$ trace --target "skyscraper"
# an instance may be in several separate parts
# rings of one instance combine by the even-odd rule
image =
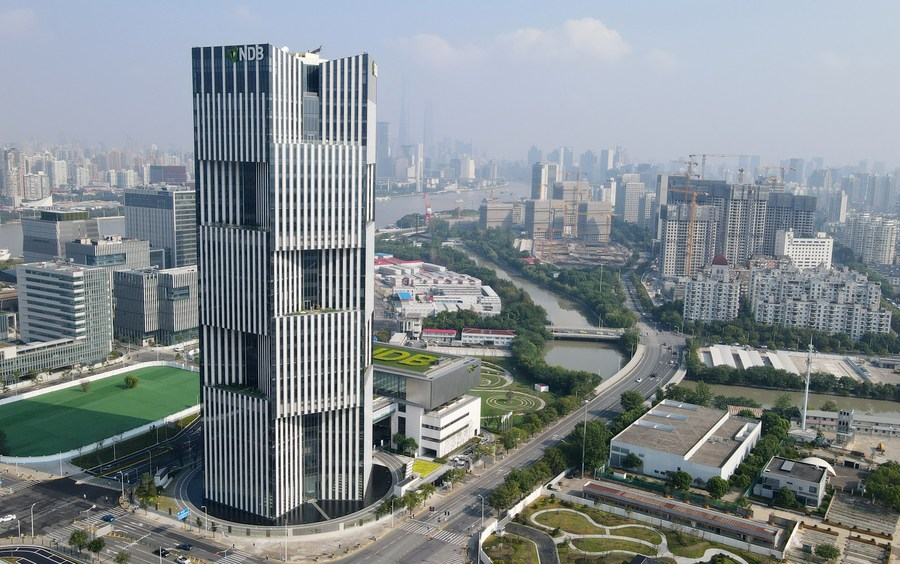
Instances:
[[[294,518],[309,500],[331,517],[360,506],[366,492],[372,467],[372,386],[371,357],[373,298],[375,116],[376,63],[366,54],[326,62],[314,53],[296,53],[264,44],[193,48],[193,93],[199,240],[201,368],[205,440],[204,496],[211,511],[226,509],[263,519]]]

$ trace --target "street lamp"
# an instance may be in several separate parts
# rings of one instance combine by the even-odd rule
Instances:
[[[30,511],[31,517],[31,536],[32,544],[34,541],[34,515],[33,511],[34,507],[36,504],[36,502],[31,505]]]
[[[121,492],[120,497],[124,499],[124,475],[122,471],[118,471],[117,474],[120,478],[121,488]]]
[[[205,524],[206,532],[208,533],[209,526],[208,515],[208,511],[206,506],[205,505],[201,505],[201,509],[205,510],[204,511],[205,517]]]
[[[589,402],[585,399],[584,404],[583,434],[582,455],[581,475],[584,479],[585,454],[586,448],[586,438],[587,430],[586,425],[587,411],[587,407]]]
[[[478,494],[475,495],[481,499],[481,527],[483,530],[484,526],[484,507],[485,499],[482,495]]]

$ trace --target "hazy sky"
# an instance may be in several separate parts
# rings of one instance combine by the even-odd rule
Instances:
[[[522,158],[533,143],[546,150],[571,144],[577,152],[621,144],[634,159],[664,160],[699,152],[762,154],[763,160],[823,156],[828,164],[854,163],[863,158],[900,166],[900,2],[751,1],[565,2],[539,1],[361,2],[97,1],[0,1],[0,142],[76,139],[122,146],[131,138],[139,146],[155,142],[164,147],[191,147],[190,46],[267,42],[301,52],[323,44],[326,59],[369,51],[379,63],[378,119],[391,121],[396,135],[402,82],[406,82],[413,137],[420,138],[425,100],[433,102],[435,138],[450,137],[467,140],[494,157]]]

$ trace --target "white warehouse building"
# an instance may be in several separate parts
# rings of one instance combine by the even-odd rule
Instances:
[[[761,422],[729,415],[728,412],[670,400],[663,400],[640,418],[613,438],[610,447],[610,466],[620,466],[627,455],[634,452],[643,463],[636,471],[646,475],[661,477],[679,471],[687,472],[695,479],[706,481],[715,476],[728,479],[757,443],[761,433]]]

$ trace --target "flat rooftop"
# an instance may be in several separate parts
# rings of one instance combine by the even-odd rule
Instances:
[[[458,367],[467,363],[478,363],[475,359],[441,353],[428,349],[423,349],[403,347],[381,343],[375,343],[373,347],[373,363],[376,369],[380,367],[393,372],[401,372],[427,378],[437,378],[449,369]]]
[[[821,481],[826,471],[824,468],[820,468],[812,464],[805,463],[800,461],[795,461],[780,457],[773,457],[769,462],[764,470],[763,477],[768,476],[774,476],[789,477],[810,482],[817,483]]]
[[[613,439],[620,442],[684,456],[725,416],[726,412],[685,403],[663,400]]]

